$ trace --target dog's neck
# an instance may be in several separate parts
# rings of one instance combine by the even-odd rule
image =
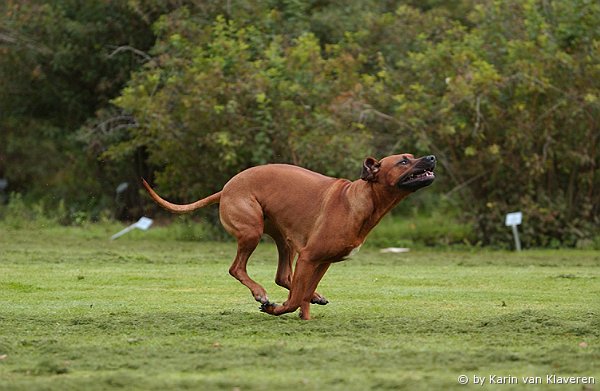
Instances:
[[[352,213],[360,217],[363,222],[359,235],[362,242],[371,230],[380,222],[382,218],[394,208],[400,201],[408,196],[411,192],[402,190],[377,182],[369,182],[359,179],[349,184],[347,195],[352,208]]]

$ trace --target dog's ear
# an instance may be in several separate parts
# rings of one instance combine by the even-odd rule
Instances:
[[[361,179],[372,182],[376,181],[376,176],[380,169],[381,163],[371,157],[369,157],[364,160],[361,176]]]

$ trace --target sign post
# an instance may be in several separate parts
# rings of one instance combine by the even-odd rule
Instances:
[[[516,251],[521,251],[521,245],[518,231],[517,226],[522,223],[522,212],[515,212],[506,214],[505,225],[512,228],[515,244]]]
[[[153,222],[153,220],[149,218],[145,217],[141,217],[137,222],[131,225],[119,232],[115,234],[111,237],[112,241],[136,228],[139,229],[146,231],[148,229],[149,229]]]

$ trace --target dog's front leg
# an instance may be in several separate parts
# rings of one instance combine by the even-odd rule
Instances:
[[[320,281],[321,280],[331,264],[329,263],[323,263],[318,265],[313,276],[312,277],[305,295],[301,303],[300,308],[300,318],[304,320],[310,320],[310,304],[315,302],[314,300],[316,289]],[[321,298],[325,301],[325,305],[327,303],[327,299]]]
[[[274,315],[279,315],[292,312],[301,307],[300,317],[305,320],[310,320],[310,304],[314,293],[320,281],[329,267],[331,263],[319,263],[306,258],[301,255],[297,262],[288,299],[283,305],[276,305],[269,303],[261,305],[261,311]]]

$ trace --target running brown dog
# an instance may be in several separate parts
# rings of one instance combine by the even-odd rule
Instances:
[[[214,203],[220,203],[220,219],[225,229],[237,239],[238,246],[236,258],[229,270],[230,274],[251,290],[254,299],[261,303],[261,311],[274,315],[293,312],[300,307],[300,318],[310,320],[310,303],[325,305],[329,302],[315,290],[318,284],[332,263],[344,260],[358,250],[368,234],[390,210],[409,194],[432,183],[435,179],[434,170],[437,161],[433,155],[415,158],[410,154],[398,154],[378,160],[371,157],[364,160],[361,179],[354,181],[329,177],[296,166],[281,164],[273,164],[254,167],[241,172],[228,181],[221,191],[191,204],[180,205],[171,203],[163,199],[143,180],[144,186],[155,201],[164,208],[175,213],[187,213]],[[289,290],[288,300],[281,305],[270,302],[264,288],[248,276],[246,269],[248,259],[258,244],[263,234],[271,235],[277,246],[279,258],[275,282]],[[297,253],[298,257],[294,273],[291,268]]]

